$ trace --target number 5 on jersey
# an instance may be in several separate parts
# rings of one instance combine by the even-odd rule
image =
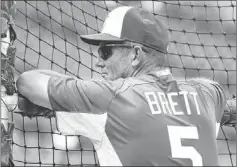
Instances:
[[[203,163],[202,158],[200,154],[194,147],[190,146],[182,146],[181,143],[181,139],[199,139],[198,132],[196,127],[177,126],[167,126],[168,130],[169,137],[171,148],[172,157],[174,158],[191,159],[193,166],[203,166]]]

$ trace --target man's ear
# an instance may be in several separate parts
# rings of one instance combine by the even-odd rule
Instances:
[[[142,48],[138,46],[135,46],[133,51],[132,54],[132,66],[135,67],[139,65],[142,61],[144,54],[143,56]]]

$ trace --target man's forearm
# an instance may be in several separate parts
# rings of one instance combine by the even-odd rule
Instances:
[[[16,85],[18,92],[33,103],[40,106],[50,109],[52,109],[48,96],[48,91],[47,93],[48,86],[48,82],[50,78],[50,76],[33,71],[27,71],[20,75],[16,82]]]

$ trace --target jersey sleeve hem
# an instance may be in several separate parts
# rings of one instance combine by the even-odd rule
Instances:
[[[53,110],[56,110],[56,108],[54,104],[52,98],[53,100],[52,96],[52,92],[51,94],[52,90],[52,84],[51,86],[52,80],[55,78],[51,76],[49,80],[48,81],[48,89],[47,89],[49,101]]]

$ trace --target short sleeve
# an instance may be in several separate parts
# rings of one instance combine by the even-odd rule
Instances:
[[[122,84],[121,80],[115,81],[107,81],[95,80],[85,81],[78,79],[72,78],[68,78],[50,77],[48,85],[48,94],[49,98],[52,108],[56,111],[67,111],[76,112],[89,113],[100,114],[105,113],[108,106],[116,91]]]

